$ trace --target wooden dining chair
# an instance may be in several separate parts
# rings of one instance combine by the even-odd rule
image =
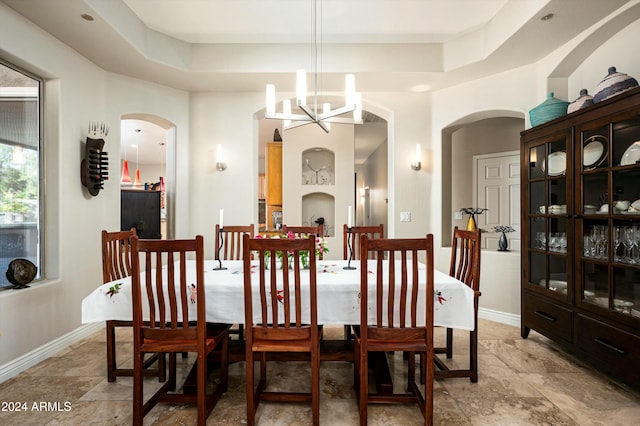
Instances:
[[[370,239],[377,238],[384,238],[384,225],[382,224],[375,226],[355,226],[351,227],[351,233],[346,223],[343,226],[343,259],[348,261],[350,253],[349,244],[351,247],[352,253],[351,260],[360,260],[359,243],[360,238],[365,235]],[[375,253],[370,253],[369,256],[375,256]]]
[[[159,402],[197,404],[197,425],[205,425],[208,416],[228,386],[228,325],[206,323],[206,307],[204,273],[204,244],[202,235],[194,239],[182,240],[139,240],[137,236],[132,238],[132,289],[134,336],[133,424],[143,424],[143,417]],[[169,379],[145,402],[143,372],[143,362],[145,353],[169,353]],[[197,384],[195,393],[175,393],[176,385],[176,353],[196,352]],[[212,352],[220,348],[220,366],[219,381],[211,393],[207,394],[208,365],[207,359]],[[187,267],[187,256],[195,256],[195,268]],[[149,318],[145,318],[143,312],[148,312]]]
[[[290,232],[294,234],[297,237],[301,237],[299,236],[305,237],[309,235],[313,235],[317,237],[323,237],[323,225],[319,224],[316,226],[290,226],[285,224],[283,227],[283,233],[286,234]]]
[[[447,327],[446,334],[446,346],[435,348],[434,362],[437,369],[434,374],[436,379],[460,377],[469,377],[473,383],[478,381],[477,349],[478,343],[478,309],[480,293],[480,267],[481,249],[480,230],[469,231],[459,229],[455,226],[453,236],[449,275],[463,282],[474,290],[474,330],[469,332],[469,369],[450,369],[436,354],[446,354],[446,358],[451,359],[453,355],[453,329]]]
[[[242,246],[244,234],[249,235],[252,239],[254,236],[254,224],[246,225],[224,226],[221,233],[218,223],[215,229],[215,260],[219,260],[219,254],[222,260],[242,260],[243,251]],[[237,335],[241,341],[244,337],[244,324],[239,324],[232,327],[229,331],[231,335]]]
[[[300,265],[301,252],[314,250],[315,239],[313,235],[305,239],[251,239],[245,235],[244,247],[244,278],[246,345],[246,378],[247,424],[251,426],[255,424],[255,414],[261,400],[284,402],[311,402],[313,425],[319,425],[319,406],[320,332],[317,322],[316,257],[309,256],[309,270],[303,270]],[[267,370],[266,355],[270,352],[299,353],[310,352],[311,364],[310,393],[293,392],[276,392],[267,390]],[[287,253],[292,259],[292,267],[286,260],[282,262],[282,269],[276,263],[277,253]],[[258,384],[254,386],[254,361],[260,363]],[[249,255],[250,251],[254,253],[254,257],[260,262],[257,268],[252,267]],[[303,383],[307,383],[307,379],[298,379]],[[308,287],[305,277],[308,273]]]
[[[367,425],[367,409],[369,403],[399,403],[418,402],[426,424],[433,424],[433,322],[434,282],[433,237],[430,233],[425,238],[407,239],[370,239],[365,235],[360,238],[361,261],[360,324],[354,328],[354,383],[359,408],[360,424]],[[385,353],[395,351],[408,352],[408,372],[406,393],[369,393],[368,373],[370,356],[374,352]],[[415,353],[423,353],[422,366],[427,378],[423,396],[416,381]],[[375,267],[368,265],[367,256],[372,252],[376,253]],[[419,298],[424,298],[424,312],[418,315]],[[418,262],[422,256],[426,260],[426,266]]]
[[[371,239],[378,238],[376,239],[384,238],[384,228],[383,224],[376,226],[355,226],[351,227],[351,233],[346,223],[343,226],[343,260],[349,260],[351,251],[351,260],[356,260],[360,259],[359,244],[360,238],[365,235]],[[352,325],[344,325],[344,335],[346,340],[351,340],[352,336]],[[369,253],[368,256],[375,258],[376,254],[374,253]]]
[[[102,229],[102,259],[103,283],[119,280],[131,276],[132,263],[131,258],[131,238],[137,234],[134,227],[127,231],[108,232]],[[134,325],[131,320],[107,320],[106,326],[107,370],[107,377],[109,382],[115,381],[117,376],[133,376],[133,368],[117,368],[117,352],[116,329],[125,327],[130,328]],[[146,375],[158,376],[161,382],[166,380],[164,357],[153,353],[144,363]],[[158,367],[153,369],[148,368],[158,360]]]
[[[304,238],[310,235],[317,237],[323,237],[323,224],[319,224],[316,226],[293,226],[283,225],[283,233],[285,234],[292,233],[295,238]],[[318,255],[318,260],[323,260],[323,252]]]
[[[224,226],[221,234],[219,224],[216,224],[215,233],[215,254],[214,259],[218,260],[218,254],[221,260],[242,260],[243,249],[242,251],[243,234],[248,234],[252,239],[254,236],[254,225],[252,224],[244,226]]]

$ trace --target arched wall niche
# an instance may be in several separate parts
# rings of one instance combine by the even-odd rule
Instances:
[[[331,225],[335,224],[335,199],[331,194],[317,192],[307,194],[302,197],[302,210],[301,214],[303,226],[316,226],[318,218],[323,218],[323,222],[330,225],[324,229],[325,236],[330,237],[336,237],[336,227]]]
[[[302,152],[302,185],[335,185],[335,154],[332,150],[321,147],[313,147]]]

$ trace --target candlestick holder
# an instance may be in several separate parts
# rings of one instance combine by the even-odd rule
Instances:
[[[218,267],[213,268],[214,271],[225,270],[227,270],[227,268],[222,266],[222,265],[220,257],[220,251],[224,243],[224,235],[223,233],[224,229],[220,227],[219,231],[220,239],[220,243],[218,247],[217,248],[215,261],[216,259],[218,262]]]
[[[347,244],[349,251],[349,257],[347,266],[343,267],[344,270],[354,270],[357,268],[355,267],[350,265],[353,255],[353,248],[351,243],[352,237],[352,228],[348,226],[347,231]]]

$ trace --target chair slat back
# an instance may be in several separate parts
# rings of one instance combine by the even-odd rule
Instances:
[[[361,261],[361,322],[363,339],[367,339],[367,328],[369,310],[373,301],[369,301],[369,277],[371,273],[371,269],[368,264],[368,259],[372,253],[376,253],[375,266],[375,301],[376,323],[375,327],[393,330],[418,327],[417,315],[420,281],[421,273],[426,286],[422,297],[426,297],[425,304],[425,319],[426,329],[429,330],[433,324],[433,288],[434,274],[433,251],[433,237],[430,233],[424,238],[402,239],[371,239],[364,234],[360,239]],[[420,257],[425,257],[426,268],[422,269],[419,262]],[[394,317],[397,310],[398,318]]]
[[[131,263],[131,238],[136,235],[135,227],[128,231],[123,231],[109,232],[105,230],[102,231],[102,259],[103,283],[121,279],[131,275],[132,264]]]
[[[293,226],[283,225],[283,233],[288,235],[290,232],[294,238],[305,238],[311,235],[318,237],[323,237],[323,225],[319,224],[318,226]],[[318,260],[323,260],[323,252],[318,255]]]
[[[242,249],[243,235],[248,234],[252,239],[254,236],[254,224],[243,226],[224,226],[221,234],[219,224],[217,224],[215,231],[215,260],[218,260],[218,249],[222,241],[223,245],[220,251],[221,260],[242,260]]]
[[[323,237],[323,225],[321,224],[314,226],[289,226],[285,224],[283,227],[283,233],[288,234],[289,232],[293,233],[296,238],[305,237],[309,235],[313,235],[319,237]]]
[[[360,238],[365,235],[370,239],[379,239],[384,238],[384,228],[383,224],[375,226],[353,226],[350,233],[348,227],[345,223],[343,226],[343,256],[344,260],[349,260],[349,243],[353,253],[352,259],[355,260],[360,259]],[[376,254],[372,252],[368,255],[375,259]]]
[[[197,339],[204,342],[206,327],[189,326],[189,311],[196,307],[197,324],[206,324],[206,313],[204,279],[204,243],[202,235],[188,240],[141,240],[136,237],[132,238],[133,267],[132,272],[132,286],[134,330],[142,330],[141,337],[157,340],[168,339]],[[195,273],[188,271],[187,260],[189,255],[195,255]],[[143,325],[143,312],[149,312],[149,322]],[[144,271],[141,267],[141,261],[144,266]]]
[[[450,276],[451,276],[465,283],[475,291],[479,291],[480,271],[480,256],[481,250],[480,229],[472,231],[462,230],[455,226],[453,235],[451,259],[450,260]]]
[[[309,256],[309,307],[303,306],[302,301],[301,275],[308,272],[301,268],[301,252],[306,251],[313,253],[315,245],[315,237],[312,235],[307,238],[293,239],[282,238],[278,239],[252,239],[245,235],[243,245],[244,257],[245,324],[264,329],[283,329],[290,332],[293,328],[311,327],[312,334],[317,325],[316,256]],[[253,304],[256,299],[258,304],[256,308],[260,313],[260,321],[256,324],[253,314]],[[303,325],[303,313],[308,311],[310,315],[309,323]],[[259,261],[259,265],[253,269],[251,265],[251,254],[254,258]],[[260,289],[257,299],[252,298],[256,286]],[[247,333],[247,345],[249,345],[254,333]],[[278,256],[282,256],[283,260],[280,267],[277,263]],[[270,332],[270,337],[277,336],[279,332]],[[291,264],[286,260],[288,255],[291,260]]]

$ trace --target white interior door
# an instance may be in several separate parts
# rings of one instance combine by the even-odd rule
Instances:
[[[498,153],[474,156],[475,181],[474,183],[476,206],[489,209],[477,218],[477,225],[486,232],[482,232],[482,248],[497,249],[500,234],[494,232],[494,226],[505,225],[511,226],[515,231],[506,235],[509,241],[509,250],[520,251],[520,157],[517,151]]]

